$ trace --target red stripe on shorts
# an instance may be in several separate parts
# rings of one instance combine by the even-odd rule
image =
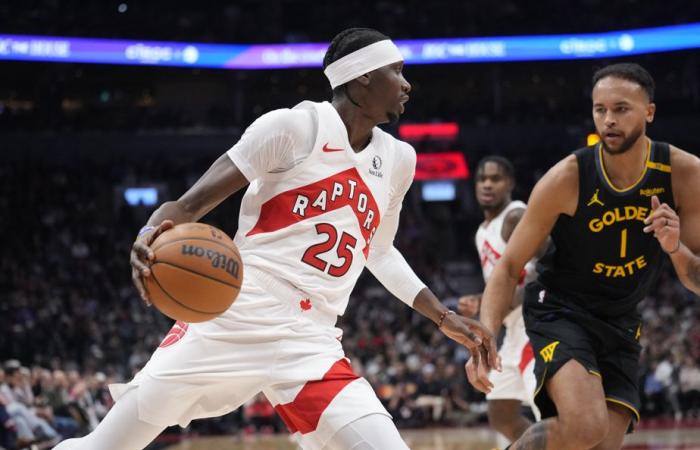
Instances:
[[[275,405],[275,410],[280,416],[291,433],[299,432],[305,434],[316,430],[320,417],[330,403],[345,386],[354,380],[360,377],[353,372],[348,361],[344,358],[334,363],[321,380],[313,380],[307,382],[291,403]]]
[[[534,358],[534,352],[532,346],[529,341],[523,348],[519,365],[519,370],[522,375],[525,369],[528,365]]]

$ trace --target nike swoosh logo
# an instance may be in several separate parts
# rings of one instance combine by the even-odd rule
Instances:
[[[328,147],[328,143],[327,143],[322,147],[323,152],[333,152],[344,151],[344,149],[342,148],[332,148]]]

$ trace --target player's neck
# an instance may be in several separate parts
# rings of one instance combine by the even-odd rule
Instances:
[[[363,114],[360,108],[345,100],[333,100],[332,104],[337,111],[346,128],[348,139],[352,148],[356,153],[362,151],[370,143],[372,135],[372,130],[376,124],[370,118]]]
[[[649,148],[649,139],[643,134],[632,146],[628,151],[620,154],[614,154],[604,151],[602,153],[605,172],[615,187],[624,188],[632,185],[638,181],[645,169]]]
[[[484,216],[484,222],[489,223],[495,218],[502,213],[511,201],[510,199],[506,199],[502,204],[494,208],[482,209]]]

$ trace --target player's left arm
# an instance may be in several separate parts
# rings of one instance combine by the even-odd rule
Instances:
[[[696,294],[700,296],[700,200],[700,185],[697,181],[700,177],[700,160],[695,156],[676,148],[672,147],[671,157],[672,177],[672,186],[676,211],[665,203],[661,204],[657,196],[652,197],[652,212],[646,220],[645,232],[654,234],[662,248],[669,255],[678,276],[683,285]]]
[[[496,343],[490,332],[477,321],[454,314],[445,307],[434,294],[417,276],[393,244],[398,227],[402,202],[412,182],[415,171],[416,155],[411,147],[403,150],[395,172],[401,177],[393,186],[389,205],[379,227],[371,240],[369,255],[366,266],[389,292],[438,325],[444,334],[475,352],[480,351],[488,356],[490,368],[496,367],[497,361]]]
[[[508,242],[515,228],[522,218],[525,213],[525,208],[515,208],[508,212],[508,213],[504,219],[501,231],[501,236],[504,242]],[[515,291],[511,304],[512,310],[522,304],[524,296],[525,285],[519,283]],[[550,240],[548,237],[540,247],[535,258],[541,258],[550,244]]]

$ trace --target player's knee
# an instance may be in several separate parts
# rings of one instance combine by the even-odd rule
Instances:
[[[520,402],[510,401],[511,400],[503,401],[497,400],[495,401],[490,401],[488,405],[488,414],[489,424],[496,430],[511,440],[517,438],[526,429],[529,424],[522,415]]]
[[[580,411],[576,414],[568,417],[560,416],[560,422],[564,429],[563,434],[573,443],[575,442],[577,448],[592,448],[604,440],[609,431],[609,420],[607,410],[598,408],[599,409],[589,409],[585,411]]]
[[[513,419],[510,415],[504,414],[496,408],[489,406],[488,413],[488,419],[490,424],[492,428],[506,436],[510,436],[512,433],[512,429],[514,428]]]

